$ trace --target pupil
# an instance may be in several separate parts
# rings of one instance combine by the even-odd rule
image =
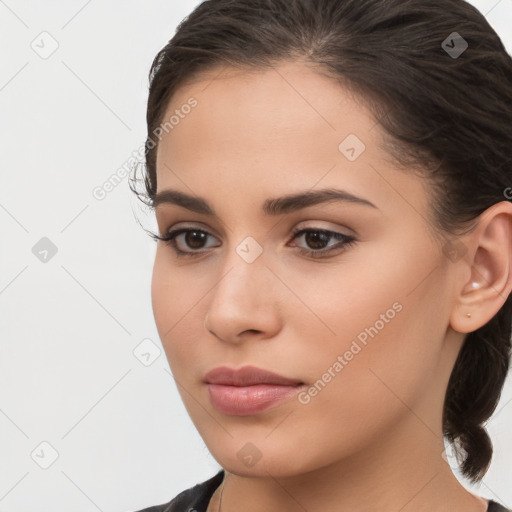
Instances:
[[[320,249],[325,247],[324,243],[325,244],[328,241],[329,237],[329,235],[325,233],[321,232],[308,232],[310,233],[306,233],[306,242],[313,248]],[[312,238],[312,243],[310,243],[310,242]]]
[[[186,242],[189,247],[194,248],[201,248],[206,234],[201,232],[195,231],[190,231],[186,233]],[[195,241],[200,243],[198,244],[194,243],[194,237],[198,237],[195,240]]]

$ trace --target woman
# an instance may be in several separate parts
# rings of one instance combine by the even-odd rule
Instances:
[[[492,458],[492,443],[483,425],[496,409],[509,366],[512,307],[511,291],[512,61],[495,32],[474,6],[459,0],[212,0],[201,3],[179,26],[176,34],[155,58],[150,75],[145,193],[134,191],[155,210],[158,242],[152,282],[153,309],[159,334],[186,409],[213,456],[223,469],[209,480],[187,490],[168,503],[148,508],[146,512],[195,510],[199,512],[349,511],[504,511],[502,504],[470,493],[457,481],[448,462],[459,461],[463,475],[475,483],[483,478]],[[444,437],[456,455],[446,455]]]

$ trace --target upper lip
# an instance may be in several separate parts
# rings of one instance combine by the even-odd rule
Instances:
[[[247,386],[259,384],[290,385],[295,386],[303,383],[299,380],[294,379],[290,379],[272,372],[253,366],[245,366],[238,369],[234,369],[224,366],[209,371],[204,377],[204,382],[212,384],[219,384],[235,386]]]

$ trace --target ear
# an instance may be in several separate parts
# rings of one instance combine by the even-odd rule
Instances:
[[[480,328],[495,316],[507,299],[512,289],[512,203],[503,201],[495,204],[486,210],[479,216],[477,226],[470,234],[464,236],[460,239],[467,250],[466,255],[456,263],[465,267],[465,272],[460,273],[466,277],[460,280],[456,292],[456,301],[450,317],[450,325],[456,332],[467,333],[472,332]]]

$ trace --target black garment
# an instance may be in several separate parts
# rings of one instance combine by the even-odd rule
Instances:
[[[208,480],[198,484],[188,489],[183,491],[168,503],[147,508],[136,512],[206,512],[210,500],[217,487],[221,484],[224,477],[224,470],[220,470],[217,474]],[[498,503],[491,500],[488,507],[487,512],[512,512],[511,510],[507,509]]]

